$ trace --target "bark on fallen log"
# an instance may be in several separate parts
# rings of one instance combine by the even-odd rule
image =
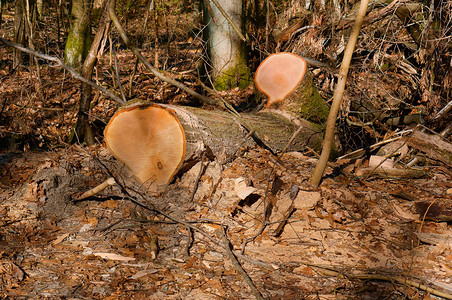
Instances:
[[[355,171],[355,175],[359,177],[372,178],[398,179],[412,179],[421,178],[427,175],[423,170],[411,169],[393,168],[385,169],[380,167],[376,168],[372,167],[368,167],[366,168],[361,168]]]
[[[444,199],[439,199],[434,203],[432,205],[432,201],[420,201],[415,203],[415,207],[417,212],[423,217],[424,215],[427,220],[451,222],[452,220],[452,199],[442,198]]]
[[[248,133],[240,124],[236,117],[227,112],[209,111],[197,108],[152,104],[136,101],[121,108],[111,119],[104,132],[106,144],[117,159],[124,163],[143,185],[152,193],[162,193],[175,174],[190,167],[204,156],[223,162],[237,151],[241,145],[253,145],[252,139],[244,140]],[[274,152],[282,151],[298,128],[303,127],[287,150],[292,151],[301,151],[307,146],[318,151],[321,146],[322,136],[320,126],[304,120],[297,120],[289,119],[280,112],[268,110],[253,114],[241,114],[241,121],[246,122],[248,127],[255,131],[255,136]]]
[[[443,140],[441,136],[437,135],[431,135],[418,131],[414,131],[413,134],[406,138],[407,146],[415,148],[423,152],[430,158],[442,162],[447,166],[452,167],[452,145],[449,143]]]

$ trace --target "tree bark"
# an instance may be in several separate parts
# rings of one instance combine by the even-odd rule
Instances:
[[[25,20],[25,11],[24,0],[16,0],[14,19],[14,42],[20,45],[25,46],[25,36],[26,30],[25,25],[26,27]],[[13,64],[13,68],[17,67],[17,66],[23,62],[23,52],[19,50],[15,49],[14,52]]]
[[[0,0],[0,30],[2,26],[2,18],[3,4],[3,0]]]
[[[204,18],[206,27],[204,38],[207,43],[207,62],[205,66],[208,72],[216,89],[221,90],[230,89],[236,87],[244,88],[251,83],[250,71],[248,67],[246,49],[243,39],[243,35],[240,37],[243,25],[243,5],[242,0],[206,0],[204,3]],[[217,3],[223,10],[224,15],[215,3]],[[228,21],[224,14],[229,17]]]
[[[43,10],[42,12],[43,8],[43,0],[37,0],[37,12],[38,18],[42,18]]]
[[[108,5],[114,5],[114,1],[110,0],[107,0],[105,4],[104,12],[89,52],[84,62],[82,70],[82,74],[84,78],[91,80],[94,67],[97,62],[97,57],[102,45],[102,41],[107,38],[107,35],[109,31],[111,22],[108,13]],[[83,82],[81,85],[81,94],[77,122],[75,132],[76,130],[76,136],[79,143],[85,142],[86,144],[90,145],[95,143],[91,128],[89,124],[89,113],[92,94],[92,87],[88,84]],[[76,141],[72,136],[71,142]]]
[[[71,12],[71,25],[65,48],[65,62],[71,67],[76,69],[82,66],[84,59],[86,56],[90,46],[90,36],[91,32],[90,21],[91,2],[87,0],[73,0]]]
[[[318,125],[296,119],[290,119],[276,111],[264,111],[254,114],[240,114],[241,120],[247,123],[247,127],[252,129],[253,136],[237,122],[237,117],[227,112],[219,111],[209,111],[197,108],[153,104],[139,100],[132,100],[125,104],[111,119],[104,132],[105,142],[107,146],[118,160],[124,164],[149,192],[158,194],[165,190],[167,185],[175,174],[183,172],[205,157],[215,160],[223,164],[231,160],[241,147],[253,146],[254,142],[250,137],[254,137],[258,143],[262,143],[273,152],[286,151],[300,151],[308,147],[319,150],[321,146],[322,135]],[[122,166],[118,166],[118,171],[123,170]]]
[[[178,118],[185,132],[187,149],[186,149],[185,164],[199,160],[204,152],[212,158],[215,157],[218,161],[223,161],[237,151],[241,144],[245,146],[252,146],[255,142],[251,138],[244,140],[248,133],[236,120],[236,119],[231,113],[220,111],[212,111],[191,107],[185,107],[165,105],[165,107],[172,109]],[[254,132],[258,138],[257,142],[263,141],[264,145],[274,152],[280,152],[287,146],[288,142],[299,127],[303,127],[286,150],[289,151],[301,151],[306,149],[306,146],[316,150],[320,150],[323,135],[320,126],[304,120],[293,119],[276,110],[264,110],[255,114],[241,114],[241,117]]]

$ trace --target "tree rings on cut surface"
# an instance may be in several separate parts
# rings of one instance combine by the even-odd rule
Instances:
[[[255,82],[258,89],[269,97],[266,106],[268,108],[272,104],[283,100],[295,90],[303,78],[306,72],[306,63],[303,58],[291,53],[283,53],[272,54],[261,63],[256,71],[255,78]]]
[[[152,193],[160,193],[164,191],[169,183],[180,167],[185,157],[185,133],[177,117],[171,109],[156,105],[148,104],[139,104],[134,106],[124,108],[117,112],[113,116],[105,129],[104,134],[106,145],[116,158],[123,163],[142,184]]]

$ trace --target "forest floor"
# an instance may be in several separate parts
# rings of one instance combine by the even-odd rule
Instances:
[[[102,130],[117,108],[116,103],[95,92],[92,111],[94,132],[100,144],[89,147],[65,144],[76,119],[80,84],[62,71],[42,62],[40,84],[33,67],[25,66],[11,72],[11,50],[0,44],[0,130],[1,134],[0,169],[0,298],[27,299],[250,299],[259,294],[268,299],[440,299],[452,295],[452,224],[430,212],[452,203],[452,171],[443,163],[431,160],[422,179],[346,177],[345,166],[359,167],[359,162],[331,163],[319,189],[313,189],[308,182],[318,158],[310,153],[287,152],[277,160],[271,153],[258,147],[242,147],[232,162],[222,165],[215,161],[201,162],[177,177],[161,197],[148,196],[129,178],[117,178],[118,183],[89,198],[78,201],[80,195],[108,178],[116,165],[114,158],[102,144]],[[134,85],[135,96],[161,103],[170,98],[172,104],[199,105],[176,88],[160,82],[140,66]],[[115,86],[106,54],[96,70],[95,81],[107,87]],[[190,69],[192,62],[201,54],[188,43],[177,46],[183,48],[182,69]],[[126,50],[117,52],[122,70],[133,70],[135,62],[133,55]],[[254,92],[250,89],[243,91],[234,90],[229,93],[229,100],[238,106]],[[188,72],[181,72],[179,79],[197,90],[202,89]],[[255,291],[234,262],[235,256],[255,286]],[[123,86],[128,84],[127,71],[123,71]],[[234,257],[227,251],[229,247],[235,251]],[[12,18],[5,21],[11,27]]]
[[[244,245],[246,259],[238,259],[262,295],[274,299],[435,299],[430,293],[416,288],[417,283],[443,291],[450,291],[452,274],[452,230],[446,222],[423,220],[415,205],[418,201],[439,202],[451,198],[451,173],[440,167],[432,169],[427,178],[411,180],[380,179],[356,181],[329,171],[319,190],[311,190],[308,180],[317,160],[298,153],[285,153],[271,176],[273,165],[269,153],[259,149],[244,149],[239,157],[223,167],[215,162],[207,163],[193,202],[190,198],[199,169],[200,163],[171,185],[163,197],[150,197],[143,193],[137,198],[130,198],[116,185],[84,201],[75,201],[79,195],[108,177],[95,161],[107,163],[113,159],[101,145],[86,149],[77,146],[45,152],[28,152],[2,156],[0,206],[1,219],[0,259],[1,297],[9,298],[134,299],[252,299],[251,290],[232,263],[215,232],[223,226],[233,249],[240,253]],[[244,201],[237,196],[236,182],[241,177],[256,189]],[[260,235],[264,209],[262,201],[266,194],[273,206],[267,228]],[[154,206],[175,218],[188,222],[203,231],[206,235],[191,230],[184,224],[175,223],[152,210]],[[149,210],[129,200],[136,199],[147,206]],[[277,228],[286,214],[287,225]],[[377,276],[387,276],[385,281],[371,279]],[[270,176],[272,190],[267,193]],[[405,285],[404,279],[415,283]],[[155,252],[156,239],[159,250]]]

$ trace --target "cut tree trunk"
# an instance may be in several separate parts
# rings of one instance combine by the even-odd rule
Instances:
[[[321,97],[313,84],[312,78],[307,70],[304,59],[294,54],[281,52],[269,56],[261,63],[256,71],[255,80],[256,87],[268,97],[266,107],[288,112],[293,113],[296,117],[308,120],[318,124],[324,124],[328,117],[329,111],[329,107]]]
[[[104,132],[106,144],[116,158],[125,164],[140,182],[152,193],[157,194],[163,191],[176,173],[186,170],[202,158],[206,156],[224,163],[243,145],[248,147],[254,143],[251,139],[246,139],[248,133],[239,123],[234,116],[226,112],[209,111],[191,107],[185,107],[151,104],[143,104],[139,100],[127,104],[112,117]],[[304,120],[298,122],[287,118],[276,111],[266,111],[255,114],[241,114],[242,119],[254,130],[256,135],[268,147],[275,152],[283,150],[299,127],[302,128],[289,147],[288,151],[299,151],[308,147],[320,150],[322,134],[318,126]]]
[[[205,65],[216,89],[220,90],[224,90],[236,87],[244,88],[251,83],[250,71],[248,67],[246,46],[244,42],[237,31],[242,32],[243,17],[242,0],[206,0],[204,3],[204,12],[206,28],[204,38],[207,43],[207,62]],[[217,3],[223,9],[224,15],[218,7]],[[230,20],[226,20],[224,14],[228,16]]]

